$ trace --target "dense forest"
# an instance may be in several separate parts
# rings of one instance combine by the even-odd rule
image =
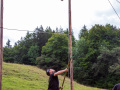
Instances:
[[[97,24],[93,26],[88,30],[86,26],[84,25],[79,34],[79,40],[75,40],[75,38],[73,34],[75,30],[72,31],[72,35],[73,55],[73,66],[74,80],[82,84],[98,87],[103,88],[112,88],[115,84],[120,83],[120,55],[120,29],[115,27],[115,26],[109,24],[103,25],[99,25]],[[56,70],[56,71],[65,68],[68,62],[69,58],[69,44],[68,29],[64,30],[61,28],[56,28],[56,30],[52,30],[49,26],[45,30],[42,25],[41,26],[36,28],[33,33],[26,32],[28,33],[26,35],[23,39],[23,37],[14,44],[14,46],[11,46],[9,38],[6,44],[7,45],[3,47],[3,60],[6,62],[16,63],[34,65],[44,69],[48,68],[52,68]]]

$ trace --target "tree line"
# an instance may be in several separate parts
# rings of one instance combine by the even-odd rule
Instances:
[[[80,83],[97,87],[104,88],[112,88],[115,84],[120,82],[119,77],[120,79],[120,72],[119,74],[120,66],[120,29],[115,27],[115,26],[109,24],[103,25],[95,24],[93,27],[88,30],[86,26],[84,25],[79,34],[79,40],[75,40],[75,38],[72,31],[72,35],[73,55],[73,66],[74,80],[75,80]],[[61,28],[56,28],[56,30],[52,30],[49,26],[45,29],[43,29],[42,24],[41,26],[36,28],[33,33],[31,33],[27,32],[26,36],[20,40],[17,41],[13,47],[10,45],[10,41],[8,38],[8,40],[5,47],[3,47],[3,60],[6,62],[16,63],[34,65],[44,69],[49,68],[54,68],[56,71],[65,68],[68,62],[69,58],[69,44],[68,29],[64,30]]]

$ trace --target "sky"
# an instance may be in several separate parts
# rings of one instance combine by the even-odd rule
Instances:
[[[3,22],[3,26],[4,28],[13,29],[25,30],[34,31],[36,27],[40,27],[42,25],[44,29],[48,26],[55,30],[57,26],[58,28],[62,27],[65,31],[67,29],[69,25],[68,24],[68,0],[62,0],[64,1],[58,0],[4,0]],[[78,41],[78,35],[83,26],[86,25],[88,29],[89,29],[96,24],[104,25],[109,24],[116,26],[118,28],[120,28],[120,20],[116,14],[115,13],[108,0],[71,0],[71,4],[72,22],[72,27],[74,34],[75,37]],[[3,32],[3,45],[5,46],[7,41],[10,39],[12,45],[26,35],[27,31],[15,31],[4,29]],[[110,1],[117,12],[120,17],[120,4],[119,0],[110,0]]]

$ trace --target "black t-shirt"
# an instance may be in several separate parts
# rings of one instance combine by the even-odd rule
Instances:
[[[59,83],[58,76],[54,76],[54,73],[52,73],[49,78],[49,83],[48,90],[59,90]]]
[[[115,85],[112,90],[120,90],[120,83],[119,83]]]

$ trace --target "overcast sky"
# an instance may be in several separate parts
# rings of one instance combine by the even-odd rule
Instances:
[[[3,27],[6,28],[12,29],[27,30],[34,31],[34,30],[38,25],[38,28],[41,24],[44,28],[44,29],[48,26],[49,26],[53,29],[56,29],[56,27],[60,28],[61,27],[64,29],[68,28],[68,0],[61,1],[59,0],[4,0],[4,8]],[[75,38],[78,39],[78,35],[84,24],[85,25],[86,25],[89,30],[93,25],[97,24],[101,24],[104,25],[108,23],[109,24],[111,24],[119,28],[120,26],[120,20],[117,16],[107,0],[71,0],[72,2],[71,9],[72,7],[72,27],[74,34]],[[20,40],[20,38],[25,36],[27,32],[23,31],[11,31],[4,29],[3,39],[3,44],[6,45],[7,40],[10,39],[12,46],[16,41]],[[115,0],[110,0],[115,9],[119,15],[120,17],[120,3]]]

